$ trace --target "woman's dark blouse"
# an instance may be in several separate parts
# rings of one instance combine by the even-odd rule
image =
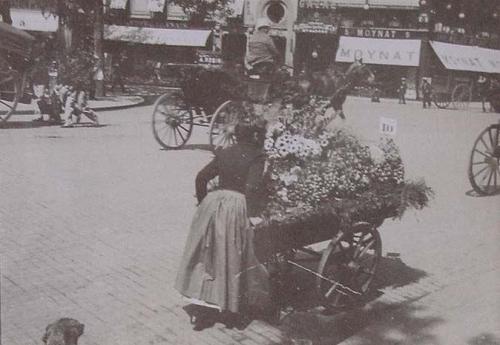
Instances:
[[[237,144],[221,150],[216,153],[214,159],[197,174],[196,181],[196,192],[199,203],[207,195],[207,183],[215,177],[219,175],[219,188],[224,189],[240,192],[246,196],[247,204],[247,211],[249,216],[255,216],[259,214],[259,205],[262,201],[262,195],[261,191],[265,164],[265,156],[260,148],[250,144]]]

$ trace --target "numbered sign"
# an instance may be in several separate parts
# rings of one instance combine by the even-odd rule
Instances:
[[[379,127],[380,133],[386,135],[390,135],[395,136],[397,131],[397,121],[394,119],[383,117],[380,118]]]

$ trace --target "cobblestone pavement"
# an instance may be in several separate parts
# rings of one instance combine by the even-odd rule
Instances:
[[[61,317],[72,317],[85,324],[85,334],[79,339],[82,345],[175,344],[280,344],[287,327],[297,322],[308,327],[307,319],[316,312],[289,318],[281,330],[261,321],[254,321],[243,331],[226,329],[221,323],[202,332],[193,332],[183,309],[184,304],[172,287],[178,263],[195,205],[193,180],[196,172],[211,157],[208,152],[196,149],[207,141],[205,130],[197,130],[185,151],[162,151],[153,138],[150,127],[150,106],[100,114],[103,128],[82,127],[66,129],[55,127],[0,129],[0,167],[1,334],[2,344],[38,344],[46,325]],[[385,293],[363,309],[331,316],[317,316],[327,331],[322,344],[339,343],[362,329],[386,310],[440,291],[452,282],[497,266],[492,260],[495,236],[492,230],[499,221],[494,206],[499,198],[472,198],[463,196],[467,186],[460,176],[465,175],[462,164],[476,133],[496,116],[477,114],[477,120],[470,120],[467,114],[448,112],[423,112],[417,107],[402,108],[392,104],[379,106],[380,113],[386,115],[403,113],[398,118],[400,129],[407,137],[399,142],[410,176],[426,176],[439,195],[432,208],[417,217],[411,216],[387,224],[382,231],[386,251],[399,251],[405,264],[387,259],[380,288]],[[379,126],[362,101],[348,100],[353,127],[359,125],[365,135]],[[464,265],[457,265],[457,250],[464,252]],[[455,140],[447,127],[452,131],[465,130]],[[408,275],[407,279],[394,277],[394,272]],[[473,234],[481,230],[484,239]],[[473,211],[478,217],[465,215]]]

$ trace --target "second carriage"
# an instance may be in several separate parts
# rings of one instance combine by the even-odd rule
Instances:
[[[154,106],[152,124],[154,137],[164,149],[178,149],[183,147],[191,137],[194,126],[207,127],[209,135],[209,145],[214,146],[225,146],[227,140],[231,140],[231,125],[234,114],[231,110],[231,103],[235,100],[245,98],[257,103],[262,103],[269,100],[269,90],[272,83],[268,80],[252,79],[235,70],[224,70],[218,66],[204,66],[196,64],[170,64],[181,71],[180,76],[181,81],[179,87],[174,89],[158,98]]]

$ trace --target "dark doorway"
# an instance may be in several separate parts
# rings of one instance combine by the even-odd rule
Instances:
[[[295,70],[299,71],[299,72],[304,70],[309,73],[311,73],[325,70],[330,65],[334,64],[336,51],[338,43],[338,36],[330,34],[306,33],[298,33],[296,36],[296,43],[294,60]]]

